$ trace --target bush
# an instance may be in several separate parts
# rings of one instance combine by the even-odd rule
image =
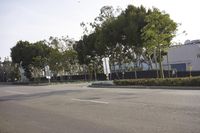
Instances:
[[[160,79],[154,78],[156,79],[136,79],[120,80],[114,80],[114,84],[117,85],[133,85],[150,86],[200,86],[200,77],[195,77],[191,78],[172,78]]]

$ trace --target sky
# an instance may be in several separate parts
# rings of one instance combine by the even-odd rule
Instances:
[[[200,20],[199,16],[200,11],[199,4],[198,0],[133,0],[0,0],[0,56],[2,59],[7,56],[10,56],[10,48],[16,45],[17,41],[22,40],[26,40],[30,42],[35,42],[41,40],[47,39],[51,36],[57,37],[68,36],[77,40],[79,40],[83,32],[82,28],[80,26],[80,22],[93,22],[94,18],[98,16],[101,7],[108,5],[115,7],[113,8],[120,7],[124,10],[128,5],[132,4],[136,6],[142,5],[147,8],[155,7],[169,14],[174,21],[181,24],[177,33],[178,36],[174,39],[174,41],[183,43],[185,40],[190,39],[188,40],[200,39]],[[185,30],[187,35],[181,33]]]

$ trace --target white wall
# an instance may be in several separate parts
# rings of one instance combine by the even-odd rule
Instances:
[[[193,66],[192,67],[192,70],[196,71],[200,70],[200,57],[197,56],[200,54],[200,43],[196,43],[198,44],[184,44],[186,45],[173,46],[169,49],[168,54],[168,58],[169,64],[175,64],[186,63],[186,68],[189,72],[189,65]],[[163,65],[166,70],[167,68],[167,57],[165,56],[164,58]]]

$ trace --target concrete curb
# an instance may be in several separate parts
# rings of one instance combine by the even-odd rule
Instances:
[[[163,89],[178,90],[200,90],[200,86],[195,87],[191,86],[127,86],[111,85],[104,85],[100,84],[102,85],[90,85],[87,87],[96,88],[120,88],[135,89]]]

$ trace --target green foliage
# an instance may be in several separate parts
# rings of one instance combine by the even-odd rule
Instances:
[[[153,11],[149,12],[149,13],[145,18],[146,25],[142,30],[143,34],[142,32],[143,45],[145,46],[147,53],[147,54],[151,55],[154,51],[155,49],[156,56],[157,54],[159,64],[160,72],[160,77],[163,78],[164,78],[164,76],[161,61],[162,63],[162,52],[163,52],[167,49],[168,49],[171,43],[171,41],[175,35],[175,33],[177,29],[177,23],[176,23],[172,20],[170,18],[169,14],[167,14],[164,12],[160,12],[158,9],[154,8],[153,7]]]
[[[40,76],[41,75],[45,65],[49,65],[52,72],[57,75],[60,71],[66,70],[68,70],[64,68],[68,66],[66,64],[70,65],[74,65],[77,59],[77,55],[76,51],[72,50],[72,41],[63,37],[62,39],[59,39],[51,37],[49,42],[43,41],[39,41],[35,43],[31,43],[27,41],[21,41],[17,42],[16,46],[14,46],[11,50],[11,55],[13,63],[21,64],[25,71],[26,76],[30,79],[33,77],[36,78]],[[65,46],[61,45],[64,44],[59,41],[65,42]]]
[[[16,64],[15,64],[10,61],[5,59],[3,62],[0,62],[0,81],[6,82],[9,81],[14,81],[18,79],[19,79],[19,71]]]
[[[135,48],[140,47],[142,47],[142,37],[141,39],[142,32],[142,28],[146,25],[145,18],[147,16],[147,12],[145,8],[143,6],[139,7],[134,7],[136,6],[129,5],[128,7],[122,15],[121,13],[121,17],[123,14],[125,17],[124,23],[125,27],[124,28],[126,39],[126,43],[131,46],[134,46]]]
[[[51,49],[51,48],[46,45],[44,41],[40,41],[35,43],[30,43],[27,41],[20,41],[12,48],[11,49],[11,56],[13,63],[21,64],[25,70],[26,74],[27,77],[30,78],[32,77],[31,73],[33,69],[33,67],[35,67],[39,69],[43,68],[46,63],[47,63],[47,59],[50,53]]]
[[[162,49],[167,48],[170,46],[170,42],[173,38],[177,29],[177,23],[176,23],[172,20],[170,18],[169,14],[167,14],[164,12],[160,12],[158,9],[154,8],[153,11],[146,16],[145,20],[147,24],[143,29],[142,31],[143,33],[143,38],[142,38],[144,42],[143,43],[146,47],[151,48],[155,48],[159,47]]]
[[[92,55],[93,57],[94,55],[92,54],[96,52],[93,44],[94,44],[95,39],[93,35],[95,34],[92,34],[88,36],[87,35],[83,36],[83,39],[79,41],[78,42],[75,46],[75,50],[77,51],[79,63],[81,64],[85,64],[88,65],[90,63]]]
[[[142,63],[146,63],[150,65],[150,68],[152,68],[152,63],[158,61],[161,63],[163,57],[166,53],[167,48],[170,46],[172,38],[174,37],[177,25],[173,20],[171,20],[169,15],[155,8],[146,10],[143,6],[139,7],[136,7],[130,4],[125,10],[116,15],[113,7],[107,6],[102,7],[99,15],[91,25],[94,30],[89,33],[87,27],[87,35],[85,34],[82,39],[78,43],[76,49],[78,53],[78,58],[80,63],[88,65],[94,57],[100,56],[101,57],[109,56],[112,64],[117,64],[121,67],[121,64],[129,63],[133,62],[135,64],[135,68],[140,68]],[[155,49],[157,54],[156,60],[153,60],[153,56]],[[91,56],[93,58],[87,58]]]
[[[95,21],[92,26],[96,28],[95,29],[92,33],[88,35],[84,35],[82,39],[78,42],[76,49],[79,55],[78,54],[79,62],[82,64],[86,64],[88,65],[92,59],[99,57],[105,57],[109,56],[112,64],[116,64],[116,63],[120,66],[124,63],[130,62],[134,60],[136,58],[134,53],[141,54],[137,56],[139,57],[138,58],[141,56],[142,46],[141,31],[143,27],[144,27],[146,23],[144,20],[145,16],[147,12],[145,8],[141,6],[141,7],[128,6],[126,10],[121,12],[118,16],[115,15],[115,11],[112,7],[108,7],[106,6],[101,9],[101,13],[100,14],[95,20]],[[92,58],[87,58],[90,57]]]
[[[63,59],[62,61],[63,56],[62,58],[62,53],[57,50],[59,49],[52,49],[49,55],[48,60],[48,64],[50,67],[50,69],[55,75],[59,73],[58,72],[64,67],[62,67],[62,63]]]
[[[63,54],[63,64],[64,70],[70,74],[72,74],[72,73],[77,71],[78,67],[77,69],[78,59],[78,55],[76,51],[72,49],[70,50],[66,50]]]
[[[152,86],[200,86],[200,77],[194,77],[192,78],[174,78],[158,79],[138,79],[122,80],[116,80],[115,79],[114,84],[119,85],[124,85],[122,86],[131,85]]]

